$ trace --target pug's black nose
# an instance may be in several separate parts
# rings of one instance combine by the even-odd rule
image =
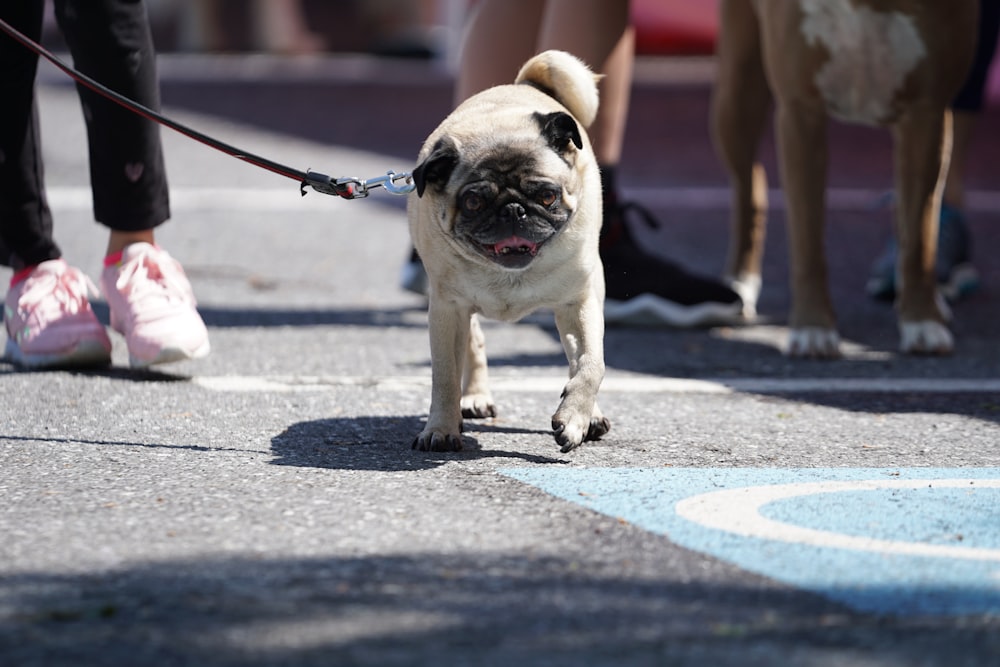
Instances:
[[[514,221],[518,221],[526,217],[526,210],[520,203],[512,202],[502,208],[500,212],[500,218],[503,220]]]

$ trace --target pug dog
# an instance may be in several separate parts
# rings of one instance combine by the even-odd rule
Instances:
[[[601,183],[598,168],[585,128],[593,122],[598,108],[597,76],[582,62],[566,52],[548,51],[535,56],[522,67],[513,84],[491,88],[464,101],[432,132],[420,151],[413,175],[415,191],[408,196],[407,211],[412,241],[427,271],[429,286],[429,327],[432,367],[431,405],[426,425],[413,442],[414,450],[455,451],[462,449],[462,418],[495,417],[496,409],[489,387],[484,337],[477,316],[513,322],[541,308],[551,308],[569,364],[569,378],[552,421],[553,434],[563,453],[609,432],[610,424],[595,403],[605,370],[603,353],[605,285],[598,244],[602,215]]]

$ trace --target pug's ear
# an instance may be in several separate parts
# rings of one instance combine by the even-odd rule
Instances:
[[[445,137],[438,140],[425,160],[416,167],[412,173],[418,196],[422,196],[428,184],[443,186],[448,180],[452,172],[459,162],[459,153],[456,144],[449,138]]]
[[[566,151],[571,141],[579,150],[583,145],[582,138],[577,123],[568,113],[558,111],[547,114],[535,113],[534,117],[541,130],[541,134],[555,151],[561,154]]]

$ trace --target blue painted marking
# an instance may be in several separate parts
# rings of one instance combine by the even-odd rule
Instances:
[[[970,548],[1000,549],[1000,489],[961,489],[932,487],[921,489],[883,489],[815,495],[776,501],[764,507],[761,513],[765,517],[835,533],[917,543],[959,545]]]
[[[551,494],[666,536],[679,545],[734,563],[747,570],[825,596],[860,611],[901,615],[1000,615],[1000,468],[842,469],[578,469],[518,468],[503,471],[506,475],[538,487]],[[792,526],[821,532],[837,547],[826,543],[779,539],[739,533],[741,526],[732,530],[710,527],[678,515],[677,505],[686,499],[723,490],[823,482],[865,482],[908,484],[910,488],[844,489],[776,499],[761,505],[759,518]],[[843,541],[861,537],[882,540],[869,548],[844,548]],[[927,544],[947,550],[945,555],[914,555]],[[933,485],[934,480],[970,480],[957,488]]]

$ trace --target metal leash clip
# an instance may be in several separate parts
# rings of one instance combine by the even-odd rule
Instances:
[[[397,173],[390,170],[386,175],[367,179],[363,179],[356,177],[346,177],[335,179],[318,172],[307,172],[306,177],[301,184],[301,191],[304,196],[306,185],[321,193],[339,196],[346,199],[358,199],[368,197],[372,188],[383,187],[389,194],[400,195],[406,195],[415,189],[411,174],[407,172]]]
[[[405,172],[398,174],[389,170],[386,175],[364,180],[350,177],[338,179],[337,185],[353,185],[357,188],[352,198],[360,198],[367,197],[371,188],[382,187],[390,194],[401,195],[407,194],[415,189],[415,185],[410,174]],[[402,181],[401,185],[397,185],[397,181]]]

